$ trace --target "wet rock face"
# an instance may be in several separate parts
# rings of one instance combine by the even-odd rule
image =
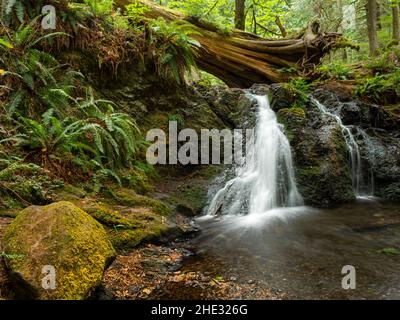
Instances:
[[[103,227],[88,214],[69,202],[61,201],[44,207],[32,206],[22,210],[7,229],[4,235],[3,248],[7,254],[5,260],[13,290],[17,298],[30,299],[69,299],[73,300],[85,299],[101,282],[105,268],[111,263],[116,253]]]
[[[279,122],[284,125],[284,129],[292,147],[297,183],[298,188],[302,195],[306,204],[320,207],[329,206],[354,199],[354,194],[352,190],[352,185],[349,168],[349,155],[343,135],[339,126],[333,119],[327,119],[321,115],[314,105],[309,104],[302,108],[294,108],[290,106],[280,109],[277,114]]]
[[[393,130],[400,129],[400,125],[399,121],[383,108],[377,105],[356,100],[348,101],[348,99],[343,98],[330,91],[318,89],[313,92],[313,95],[331,111],[342,119],[344,125],[355,125],[365,127],[371,127],[389,130]]]
[[[400,201],[400,124],[398,119],[387,111],[384,107],[359,101],[348,101],[330,91],[316,90],[315,95],[330,111],[340,116],[345,125],[350,125],[355,138],[360,150],[362,161],[363,183],[369,185],[367,189],[370,194],[391,200]]]
[[[349,155],[343,135],[339,126],[333,119],[323,119],[315,106],[308,105],[303,108],[293,107],[296,101],[291,93],[282,86],[277,84],[272,86],[262,85],[255,85],[248,90],[251,94],[266,95],[270,96],[271,108],[276,112],[279,122],[283,124],[285,132],[290,142],[292,149],[296,175],[297,185],[307,205],[322,206],[328,206],[354,199],[349,168]],[[211,104],[221,107],[221,97],[225,97],[224,101],[229,101],[229,110],[239,110],[232,119],[240,127],[251,128],[255,126],[256,104],[246,97],[246,91],[225,89],[217,94],[211,95],[209,99],[214,99]]]

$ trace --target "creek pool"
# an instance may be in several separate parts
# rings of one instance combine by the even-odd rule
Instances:
[[[202,233],[190,242],[197,254],[185,261],[183,270],[200,270],[220,275],[225,278],[234,278],[240,281],[253,281],[274,291],[284,292],[287,299],[400,299],[400,204],[387,203],[373,198],[363,198],[351,203],[328,209],[313,209],[308,207],[284,208],[269,211],[265,214],[243,216],[199,217],[196,222],[202,227]],[[356,289],[344,290],[342,286],[342,268],[346,265],[354,266],[356,271]]]

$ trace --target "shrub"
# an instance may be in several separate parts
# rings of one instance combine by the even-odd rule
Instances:
[[[195,57],[200,44],[188,35],[197,34],[192,25],[182,21],[166,22],[162,17],[149,22],[148,52],[150,53],[150,59],[155,69],[157,75],[162,79],[168,82],[172,80],[176,83],[181,84],[185,83],[185,75],[190,72],[196,66]]]
[[[291,80],[283,86],[292,94],[295,99],[295,102],[292,107],[298,107],[302,108],[307,103],[309,99],[308,94],[310,87],[310,85],[302,78],[296,78]]]
[[[352,77],[352,68],[349,66],[345,64],[340,61],[334,61],[334,62],[320,66],[317,70],[317,72],[321,74],[321,77],[325,79],[329,79],[346,80]]]
[[[387,103],[393,103],[397,102],[400,96],[400,68],[397,68],[394,72],[387,74],[377,75],[373,77],[365,79],[358,83],[356,90],[356,95],[361,97],[365,97],[373,101],[373,102],[386,104]]]

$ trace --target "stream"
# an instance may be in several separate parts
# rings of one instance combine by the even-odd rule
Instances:
[[[258,105],[257,122],[252,144],[247,152],[246,163],[235,170],[235,177],[221,186],[218,192],[212,194],[205,215],[196,219],[203,232],[190,243],[197,254],[185,261],[183,271],[203,271],[218,277],[244,283],[257,283],[256,290],[266,288],[271,292],[284,293],[284,298],[295,299],[400,299],[400,245],[398,237],[400,230],[400,205],[392,204],[371,196],[373,188],[367,187],[361,188],[362,176],[360,152],[350,128],[344,125],[338,115],[329,112],[327,108],[314,99],[321,114],[335,119],[342,129],[350,155],[349,163],[356,201],[328,209],[317,209],[305,207],[296,186],[290,146],[279,124],[266,96],[249,95],[248,99],[254,99]],[[349,265],[356,269],[356,289],[342,289],[342,268]]]
[[[186,260],[182,270],[204,271],[227,278],[237,279],[242,282],[256,282],[261,287],[265,286],[273,291],[284,292],[289,299],[400,299],[400,256],[388,248],[399,248],[400,216],[400,205],[381,202],[377,199],[361,199],[355,202],[331,209],[318,210],[305,207],[280,209],[271,216],[261,216],[256,218],[240,217],[201,217],[197,221],[203,229],[201,235],[193,240],[191,244],[197,254]],[[353,265],[356,270],[356,290],[344,290],[341,285],[342,277],[341,270],[344,265]]]

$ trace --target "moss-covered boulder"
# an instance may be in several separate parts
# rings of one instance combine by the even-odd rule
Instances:
[[[85,212],[69,202],[61,201],[44,207],[32,206],[21,211],[6,231],[4,237],[4,249],[6,253],[6,265],[18,297],[23,298],[46,299],[85,299],[101,282],[105,268],[111,263],[115,255],[115,251],[102,225]],[[52,279],[44,277],[55,275],[55,287],[51,284]]]

